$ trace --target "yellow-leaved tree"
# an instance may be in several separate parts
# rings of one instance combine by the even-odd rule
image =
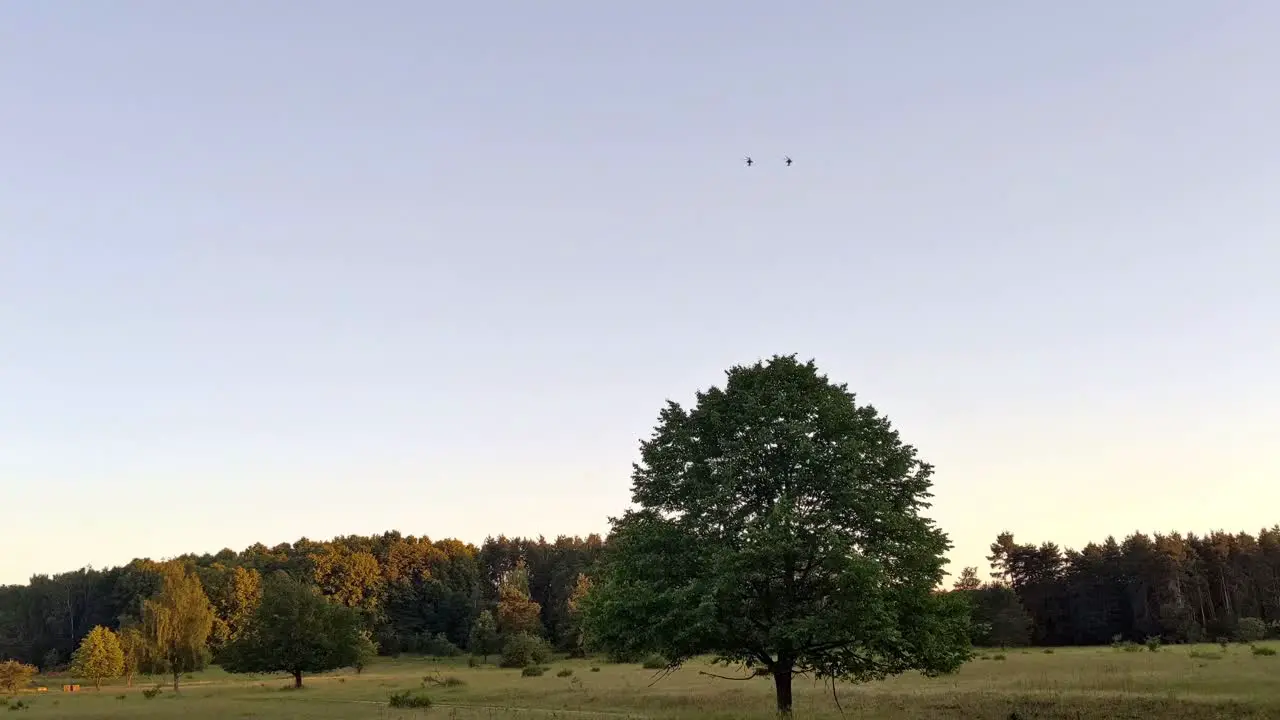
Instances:
[[[211,604],[198,578],[178,562],[168,562],[161,567],[162,585],[156,596],[145,601],[143,609],[143,633],[147,640],[154,664],[167,670],[172,675],[174,691],[178,691],[182,674],[202,669],[210,659],[207,643],[213,625],[214,615]]]
[[[126,681],[126,685],[132,687],[134,678],[147,655],[148,649],[148,644],[141,625],[131,617],[122,615],[119,630],[117,634],[122,652],[123,660],[122,675]]]
[[[118,677],[124,672],[124,654],[118,636],[108,628],[101,626],[96,626],[84,637],[73,655],[70,669],[73,676],[92,681],[96,689],[100,689],[103,680]]]
[[[530,595],[528,570],[522,558],[516,565],[503,579],[499,587],[499,603],[497,609],[497,622],[499,630],[505,637],[521,633],[536,635],[540,634],[541,626],[541,605],[531,600]]]
[[[37,670],[34,666],[22,663],[14,660],[0,662],[0,689],[4,689],[9,694],[14,694],[29,685],[33,677],[37,674]]]

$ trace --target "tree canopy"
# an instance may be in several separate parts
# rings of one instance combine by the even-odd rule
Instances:
[[[963,597],[937,592],[949,543],[947,536],[919,513],[927,507],[932,470],[877,411],[793,356],[775,356],[768,361],[729,369],[725,386],[698,393],[692,411],[669,401],[651,438],[641,443],[641,461],[633,468],[633,508],[614,521],[594,589],[585,601],[587,631],[596,642],[623,654],[660,653],[673,667],[694,656],[710,652],[726,664],[739,663],[773,676],[779,712],[790,714],[793,675],[868,681],[915,669],[931,675],[954,671],[969,657],[968,606]]]
[[[295,687],[303,687],[303,673],[323,672],[343,667],[352,667],[366,659],[369,646],[360,612],[338,601],[328,599],[314,586],[298,581],[283,573],[276,573],[263,583],[261,600],[238,637],[227,645],[221,658],[223,668],[230,672],[288,672],[294,677]]]
[[[174,691],[179,690],[179,680],[182,674],[202,669],[210,659],[207,643],[214,621],[213,609],[199,579],[179,562],[170,562],[160,566],[161,586],[159,592],[143,603],[143,632],[150,647],[151,661],[157,670],[163,669],[172,675]]]
[[[528,568],[521,559],[502,581],[499,587],[499,597],[497,609],[497,623],[500,632],[505,636],[521,633],[537,634],[540,629],[540,618],[541,608],[539,604],[531,600],[530,593]]]
[[[4,689],[8,694],[15,694],[21,689],[28,685],[37,672],[37,667],[22,663],[15,660],[0,661],[0,688]]]
[[[71,671],[74,676],[91,680],[96,689],[100,689],[103,680],[120,676],[124,673],[125,656],[118,636],[108,628],[98,625],[87,634],[73,655]]]

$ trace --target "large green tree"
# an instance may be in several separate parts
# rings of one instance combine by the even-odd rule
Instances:
[[[927,506],[932,470],[872,406],[857,404],[852,393],[793,356],[776,356],[765,362],[729,369],[725,386],[698,393],[692,411],[669,401],[651,438],[641,443],[641,461],[633,471],[633,507],[614,523],[594,588],[585,601],[586,629],[592,640],[619,654],[659,653],[673,666],[706,652],[727,664],[739,663],[774,680],[778,711],[790,715],[794,675],[864,681],[915,670],[931,675],[955,671],[969,656],[968,605],[962,597],[936,591],[949,545],[947,536],[919,513]]]
[[[73,655],[71,667],[71,675],[92,681],[96,689],[100,689],[103,680],[118,677],[123,674],[125,657],[119,637],[107,627],[96,626],[86,635]]]
[[[238,637],[226,646],[221,659],[223,668],[230,672],[288,672],[294,677],[295,687],[303,687],[303,673],[322,672],[361,663],[366,659],[370,642],[363,632],[363,621],[359,611],[322,595],[318,588],[298,581],[283,573],[276,573],[264,582],[261,601]]]
[[[198,578],[179,562],[171,561],[161,567],[162,585],[156,596],[145,601],[143,607],[143,633],[148,643],[153,669],[163,669],[172,675],[174,692],[179,691],[179,681],[182,674],[202,669],[210,659],[207,644],[214,620],[213,608]]]

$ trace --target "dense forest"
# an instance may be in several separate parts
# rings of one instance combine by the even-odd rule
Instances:
[[[1113,536],[1075,551],[1049,543],[1038,545],[1017,543],[1011,533],[1001,533],[991,547],[992,582],[982,583],[975,568],[965,568],[955,586],[975,596],[975,639],[985,644],[1092,645],[1157,637],[1168,643],[1254,639],[1260,627],[1274,633],[1280,629],[1280,525],[1257,534],[1216,532],[1206,535],[1134,534],[1118,542]]]
[[[1011,533],[1002,533],[991,547],[992,579],[983,582],[976,568],[964,568],[949,591],[970,594],[974,611],[973,640],[980,645],[1088,645],[1159,637],[1168,643],[1238,638],[1244,625],[1280,629],[1280,529],[1280,525],[1257,534],[1132,535],[1121,541],[1110,538],[1075,551],[1050,544],[1018,544]],[[489,538],[479,548],[456,540],[433,541],[393,532],[371,537],[348,536],[321,543],[304,539],[270,548],[258,544],[241,551],[175,558],[197,574],[217,614],[210,642],[215,653],[251,612],[264,576],[279,570],[316,585],[337,602],[362,609],[382,653],[443,653],[466,647],[473,623],[482,611],[494,609],[502,581],[522,563],[527,572],[530,599],[539,605],[542,634],[555,646],[568,649],[574,641],[570,601],[581,574],[589,572],[605,545],[599,536],[546,539]],[[0,587],[0,656],[48,667],[64,664],[85,634],[97,625],[117,628],[122,617],[136,616],[143,601],[158,590],[160,563],[140,558],[122,567],[32,577],[28,585]]]
[[[238,553],[227,549],[213,555],[186,555],[175,559],[199,577],[216,615],[210,645],[215,657],[220,646],[233,636],[254,608],[264,578],[279,570],[315,585],[340,604],[363,609],[381,653],[421,652],[438,654],[466,647],[472,623],[482,610],[496,607],[500,583],[521,564],[527,573],[530,599],[539,604],[543,635],[560,648],[572,644],[569,601],[580,574],[596,560],[604,543],[599,536],[558,538],[554,541],[499,537],[486,540],[480,548],[452,539],[435,541],[392,532],[372,537],[347,536],[320,543],[305,539],[268,548],[258,543]],[[141,558],[121,567],[104,570],[84,569],[52,576],[34,576],[27,585],[0,587],[0,659],[11,658],[49,668],[66,663],[84,635],[97,625],[118,628],[122,617],[139,617],[142,603],[160,589],[160,563]]]

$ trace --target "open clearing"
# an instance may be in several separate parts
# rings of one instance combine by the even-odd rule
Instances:
[[[62,678],[40,678],[50,691],[44,695],[23,694],[19,699],[31,707],[8,717],[97,719],[144,718],[296,720],[304,718],[509,720],[663,718],[772,718],[773,692],[771,680],[730,681],[701,675],[700,670],[736,677],[735,671],[696,662],[654,683],[655,672],[635,665],[617,665],[595,660],[556,660],[542,677],[522,677],[519,670],[468,667],[466,661],[407,658],[381,660],[359,676],[350,671],[306,677],[304,690],[284,689],[292,680],[284,676],[230,676],[215,669],[194,676],[176,697],[168,687],[155,699],[145,699],[141,691],[163,680],[144,678],[131,689],[117,683],[96,691],[90,686],[79,693],[61,693]],[[984,653],[953,676],[929,680],[914,674],[860,686],[839,686],[839,695],[847,718],[1024,718],[1100,719],[1105,718],[1280,718],[1280,656],[1255,656],[1248,646],[1167,646],[1158,652],[1124,652],[1109,648],[1060,648],[1050,653],[1039,649]],[[797,718],[840,718],[829,688],[801,679],[797,680],[795,712]],[[412,689],[429,695],[436,703],[428,710],[389,708],[386,703],[391,692]],[[455,687],[423,686],[426,677],[456,677],[465,683]],[[565,678],[556,674],[566,668],[574,672]]]

